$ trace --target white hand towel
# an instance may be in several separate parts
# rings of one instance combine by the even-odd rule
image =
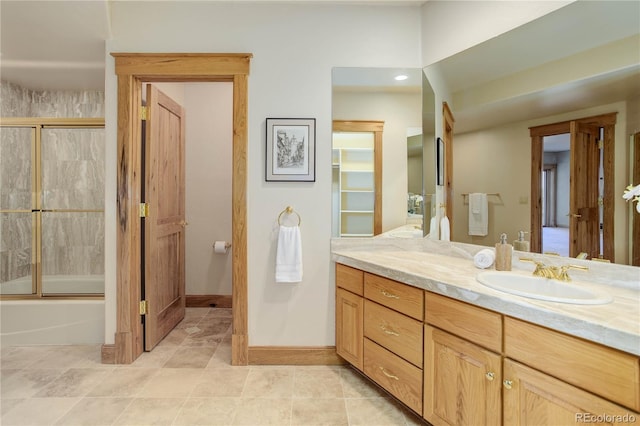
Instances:
[[[487,194],[483,193],[471,193],[469,196],[469,228],[468,235],[483,236],[488,235],[488,207]]]
[[[430,225],[428,237],[433,240],[437,240],[439,235],[437,225],[437,220],[435,216],[433,216],[430,220]]]
[[[276,282],[298,282],[302,281],[303,270],[302,265],[302,258],[301,237],[300,228],[297,226],[280,226],[279,231],[276,258],[276,272],[275,274]]]
[[[450,241],[450,224],[449,220],[447,216],[443,216],[441,220],[440,227],[440,240],[445,241]]]
[[[486,248],[488,249],[483,249],[478,252],[474,257],[474,264],[477,268],[484,269],[488,268],[492,266],[495,260],[495,254],[494,250]]]

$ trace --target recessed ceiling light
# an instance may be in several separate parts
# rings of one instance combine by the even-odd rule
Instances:
[[[397,81],[402,81],[408,79],[408,76],[403,74],[399,75],[393,78]]]

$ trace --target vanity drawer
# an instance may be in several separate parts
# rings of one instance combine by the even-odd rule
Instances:
[[[473,342],[495,352],[500,353],[502,349],[502,316],[497,313],[446,297],[434,293],[426,292],[425,301],[425,314],[426,322],[436,327]]]
[[[370,340],[365,338],[364,345],[364,373],[373,380],[417,413],[422,414],[422,380],[423,374],[422,370],[385,349]]]
[[[591,392],[632,409],[636,411],[640,411],[640,362],[639,357],[539,326],[509,317],[505,317],[505,356],[523,363],[573,385]]]
[[[362,296],[363,294],[364,272],[360,270],[344,265],[337,263],[336,266],[336,285],[358,295]]]
[[[423,327],[423,323],[392,310],[369,300],[365,300],[364,315],[364,335],[382,346],[398,355],[420,368],[422,368],[423,362],[423,335],[422,331]]]
[[[421,321],[423,320],[424,304],[424,290],[404,284],[382,277],[365,272],[364,279],[364,297]]]

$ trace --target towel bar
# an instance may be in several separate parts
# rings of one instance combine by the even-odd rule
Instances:
[[[298,226],[300,226],[301,222],[301,218],[299,214],[295,211],[293,209],[291,206],[288,206],[278,215],[278,219],[277,220],[279,225],[281,225],[281,219],[282,215],[286,213],[290,215],[291,214],[295,213],[297,215],[298,219]]]

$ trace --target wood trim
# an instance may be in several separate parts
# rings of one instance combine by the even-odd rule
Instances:
[[[444,197],[445,211],[450,224],[451,234],[454,228],[453,206],[454,202],[453,193],[453,163],[454,165],[453,154],[454,126],[455,119],[447,103],[443,101],[443,140],[445,147],[445,180]]]
[[[541,176],[543,156],[543,137],[571,132],[571,123],[592,125],[604,128],[603,145],[604,180],[603,245],[603,257],[615,263],[614,226],[615,201],[614,184],[615,146],[615,126],[617,119],[617,113],[608,113],[595,116],[537,126],[530,127],[532,157],[531,170],[531,210],[530,251],[540,253],[542,249],[542,241],[541,228],[542,224],[541,199]]]
[[[542,206],[541,175],[543,164],[543,136],[536,135],[531,137],[531,181],[530,198],[531,202],[530,227],[530,249],[532,252],[541,253],[542,247]]]
[[[333,120],[333,131],[348,132],[382,132],[384,125],[384,121],[351,120]]]
[[[246,53],[235,54],[185,53],[171,54],[139,53],[111,53],[115,59],[116,75],[134,75],[140,78],[161,77],[168,79],[188,80],[217,79],[224,77],[232,78],[236,75],[248,75],[251,55]]]
[[[382,152],[383,148],[383,137],[382,130],[376,130],[374,133],[374,219],[374,227],[373,231],[374,235],[378,235],[382,233],[382,196],[383,174],[383,156]]]
[[[140,128],[139,111],[141,103],[141,82],[132,75],[118,77],[118,116],[117,167],[117,252],[117,323],[115,340],[116,350],[116,364],[130,364],[143,352],[143,329],[139,319],[138,306],[141,299],[140,276],[141,255],[140,251],[141,237],[141,224],[137,214],[140,201],[141,175],[141,157]]]
[[[634,266],[640,266],[640,213],[634,213],[632,208],[632,243],[631,264]],[[640,132],[638,132],[633,135],[634,139],[633,142],[634,158],[632,174],[633,172],[633,180],[632,185],[636,185],[640,184]]]
[[[614,214],[615,198],[614,189],[615,149],[615,131],[614,124],[608,124],[604,126],[603,137],[603,166],[604,170],[603,207],[603,244],[602,251],[604,258],[609,260],[613,263],[615,262],[614,227],[615,227]]]
[[[246,209],[248,130],[247,126],[248,118],[248,76],[244,74],[234,76],[233,93],[233,144],[232,161],[233,165],[232,180],[232,281],[232,297],[233,313],[232,336],[232,365],[248,365],[248,314],[247,261],[247,220]]]
[[[204,307],[208,308],[214,305],[218,308],[232,308],[232,295],[185,295],[186,303],[186,307]]]
[[[104,364],[116,364],[116,348],[115,344],[103,344],[101,348],[101,362]]]
[[[320,347],[302,347],[280,346],[254,346],[249,348],[249,365],[341,365],[346,364],[345,360],[338,356],[334,346]]]
[[[0,126],[30,127],[35,126],[78,127],[104,127],[104,118],[52,118],[46,117],[42,118],[22,117],[10,117],[6,118],[0,118]]]
[[[247,295],[246,230],[247,141],[248,79],[250,54],[179,54],[111,53],[115,60],[115,71],[118,77],[117,206],[117,289],[116,293],[117,321],[115,340],[116,363],[123,364],[131,363],[143,352],[143,334],[138,312],[140,297],[140,221],[138,217],[138,207],[140,200],[141,159],[140,128],[141,82],[145,79],[156,81],[233,81],[233,144],[232,243],[234,248],[232,258],[233,280],[232,286],[233,312],[232,365],[246,365],[248,361]]]

